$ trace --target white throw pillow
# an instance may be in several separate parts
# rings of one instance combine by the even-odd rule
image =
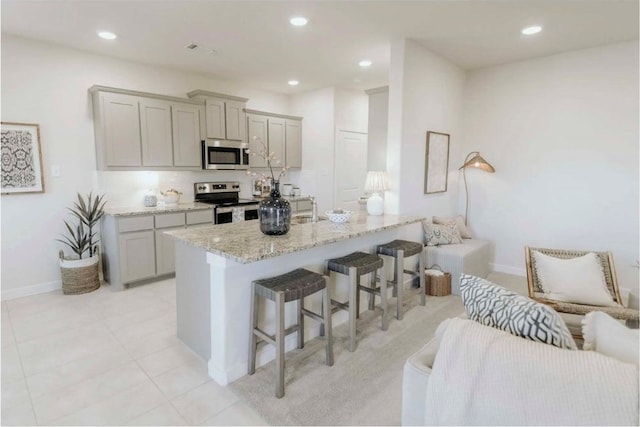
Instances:
[[[470,239],[473,237],[465,224],[464,217],[461,215],[453,217],[444,217],[432,216],[433,223],[438,224],[445,224],[449,222],[454,221],[458,229],[460,234],[463,239]]]
[[[535,267],[545,298],[559,301],[598,306],[617,306],[607,288],[603,270],[596,253],[589,253],[583,256],[569,259],[563,259],[546,255],[536,251],[531,251],[535,261]]]
[[[629,329],[617,320],[605,313],[597,311],[587,313],[582,321],[582,332],[584,340],[583,349],[597,352],[624,362],[639,365],[640,335],[640,331]]]

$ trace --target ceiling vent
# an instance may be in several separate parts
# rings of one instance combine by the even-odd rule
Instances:
[[[192,42],[185,46],[185,48],[193,52],[196,52],[207,55],[212,55],[217,53],[217,51],[213,49],[202,47],[196,42]]]

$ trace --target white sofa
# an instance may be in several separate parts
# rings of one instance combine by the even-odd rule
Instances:
[[[490,272],[489,264],[493,255],[493,247],[492,242],[484,240],[474,239],[463,239],[463,243],[435,246],[425,246],[426,256],[426,264],[427,268],[437,264],[444,272],[450,272],[452,281],[451,286],[453,295],[460,295],[460,290],[459,281],[462,273],[484,278],[488,276]]]
[[[457,327],[462,322],[471,322],[473,328],[481,328],[497,335],[490,339],[478,333],[479,329],[470,334],[445,336],[449,331],[439,327],[436,337],[408,359],[404,365],[402,395],[402,425],[424,425],[433,421],[429,404],[441,424],[468,425],[476,424],[476,418],[459,417],[454,413],[468,410],[483,417],[479,424],[533,425],[540,424],[578,425],[583,424],[606,425],[619,424],[638,425],[638,366],[591,351],[560,350],[547,344],[535,343],[465,319],[455,319]],[[512,392],[520,385],[541,384],[541,388],[546,391],[548,378],[537,378],[542,371],[558,381],[547,390],[553,404],[549,404],[547,393]],[[451,359],[468,359],[462,365],[475,365],[475,375],[461,374],[460,369],[446,371],[456,364]],[[564,377],[563,373],[570,370],[574,364],[578,372],[599,375],[598,388],[589,382],[588,375]],[[473,350],[473,334],[487,344],[488,351],[479,350],[477,355]],[[467,379],[472,384],[482,383],[483,392],[472,392],[463,384]],[[449,405],[453,408],[453,418],[447,418],[446,412]],[[485,375],[482,371],[487,365],[493,365],[491,373]],[[585,421],[585,413],[593,409],[595,415]],[[525,360],[530,353],[538,353],[538,359]],[[436,362],[438,350],[446,354]],[[486,393],[487,387],[496,391],[493,396],[486,397],[493,392]],[[496,382],[495,369],[503,379]],[[496,355],[504,355],[505,360],[496,360]],[[540,399],[546,399],[547,405],[540,405]],[[602,389],[608,390],[605,396],[599,394]],[[489,352],[500,346],[493,354]],[[511,410],[506,415],[505,407]]]

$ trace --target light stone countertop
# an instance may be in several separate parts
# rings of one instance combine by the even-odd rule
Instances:
[[[312,199],[314,197],[310,195],[290,196],[284,196],[284,195],[281,197],[291,202],[303,201]],[[263,197],[259,196],[253,196],[253,199],[258,202],[267,198],[267,196]]]
[[[315,223],[309,223],[296,225],[292,224],[290,231],[285,236],[266,236],[260,230],[258,220],[201,227],[196,229],[169,231],[164,234],[187,244],[243,264],[250,263],[344,240],[395,228],[419,222],[425,218],[414,216],[397,216],[393,215],[375,216],[368,216],[363,213],[354,215],[349,223],[337,224],[326,220]]]
[[[140,205],[128,207],[105,207],[104,211],[106,215],[119,216],[144,215],[149,214],[157,214],[198,210],[212,209],[211,205],[203,203],[191,202],[186,203],[181,203],[173,205],[169,205],[152,207],[145,207]]]

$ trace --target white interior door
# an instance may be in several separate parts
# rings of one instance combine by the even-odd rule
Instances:
[[[353,211],[359,211],[358,199],[362,195],[367,172],[367,149],[368,141],[367,134],[341,130],[338,131],[335,155],[335,179],[336,187],[334,208],[340,208]]]

